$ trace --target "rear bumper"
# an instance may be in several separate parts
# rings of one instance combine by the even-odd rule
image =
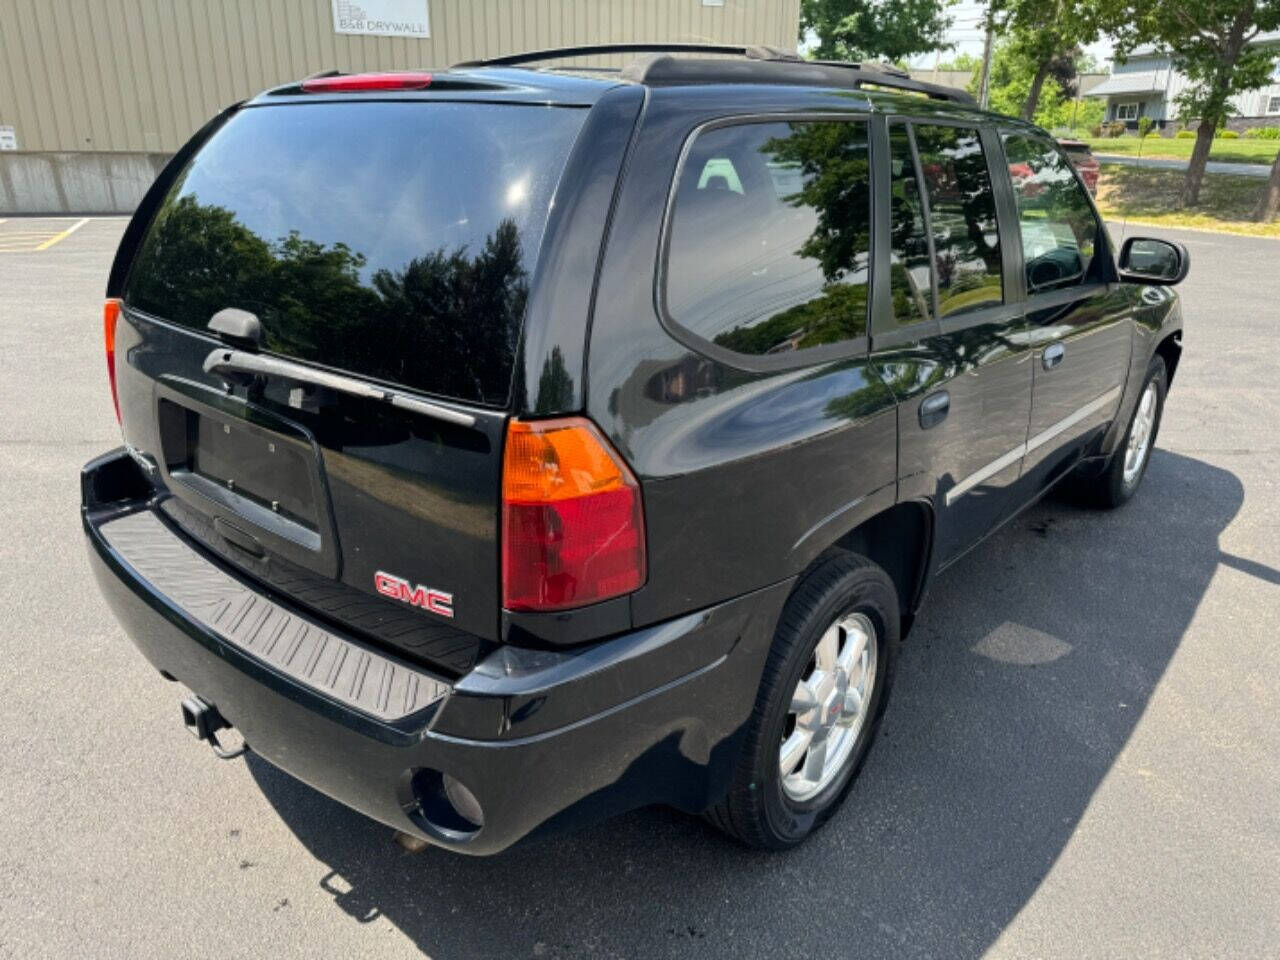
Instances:
[[[82,477],[82,513],[93,572],[116,617],[150,663],[217,706],[258,754],[322,792],[390,826],[460,852],[494,854],[540,827],[577,825],[639,806],[660,802],[696,812],[717,801],[728,787],[738,734],[749,716],[772,633],[790,584],[782,583],[684,617],[573,650],[549,652],[502,648],[460,678],[434,677],[288,607],[286,598],[254,594],[264,604],[350,647],[360,661],[385,670],[387,690],[408,671],[432,691],[426,695],[359,699],[336,666],[321,679],[290,669],[233,630],[214,624],[174,587],[171,563],[162,578],[111,525],[155,511],[148,482],[122,449],[89,463]],[[456,778],[475,795],[485,815],[481,829],[463,834],[442,825],[423,796],[440,773]],[[190,554],[189,567],[206,566],[242,591],[259,591],[165,526],[165,535]]]

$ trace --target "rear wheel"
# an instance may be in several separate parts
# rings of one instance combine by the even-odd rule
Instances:
[[[1134,495],[1146,471],[1159,429],[1168,384],[1165,364],[1161,357],[1155,356],[1152,360],[1123,440],[1102,473],[1090,478],[1079,478],[1074,481],[1074,488],[1085,501],[1094,506],[1106,509],[1116,508],[1126,502]]]
[[[796,845],[830,817],[845,796],[870,746],[885,705],[899,642],[899,608],[894,584],[881,568],[861,556],[841,553],[830,557],[806,576],[793,593],[782,613],[728,797],[706,814],[711,823],[751,846],[780,850]]]

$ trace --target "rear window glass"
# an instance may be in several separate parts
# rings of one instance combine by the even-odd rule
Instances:
[[[131,269],[124,295],[129,306],[179,324],[203,330],[214,313],[228,306],[253,311],[263,323],[264,349],[447,397],[490,404],[506,402],[530,281],[553,190],[586,111],[542,106],[445,103],[365,102],[253,107],[234,115],[180,174],[151,223]]]
[[[747,355],[781,354],[850,340],[866,335],[870,208],[868,140],[865,121],[747,123],[710,129],[698,135],[686,156],[674,199],[666,266],[666,310],[671,319],[694,334],[728,350]]]

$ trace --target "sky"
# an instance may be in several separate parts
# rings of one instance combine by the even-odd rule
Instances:
[[[955,45],[953,51],[942,53],[942,59],[946,60],[960,53],[967,53],[980,56],[983,49],[982,19],[986,3],[963,0],[948,9],[953,23],[947,35],[947,41]],[[1086,48],[1105,70],[1113,47],[1111,42],[1105,39]],[[911,65],[918,67],[932,67],[937,55],[930,53],[911,59]]]

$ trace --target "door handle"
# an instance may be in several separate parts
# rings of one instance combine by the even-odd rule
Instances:
[[[1045,348],[1042,355],[1042,365],[1045,370],[1051,369],[1061,363],[1065,356],[1065,346],[1060,343],[1054,343]]]
[[[918,413],[921,429],[928,429],[937,425],[943,421],[949,413],[950,397],[948,391],[943,390],[929,395],[921,402]]]

